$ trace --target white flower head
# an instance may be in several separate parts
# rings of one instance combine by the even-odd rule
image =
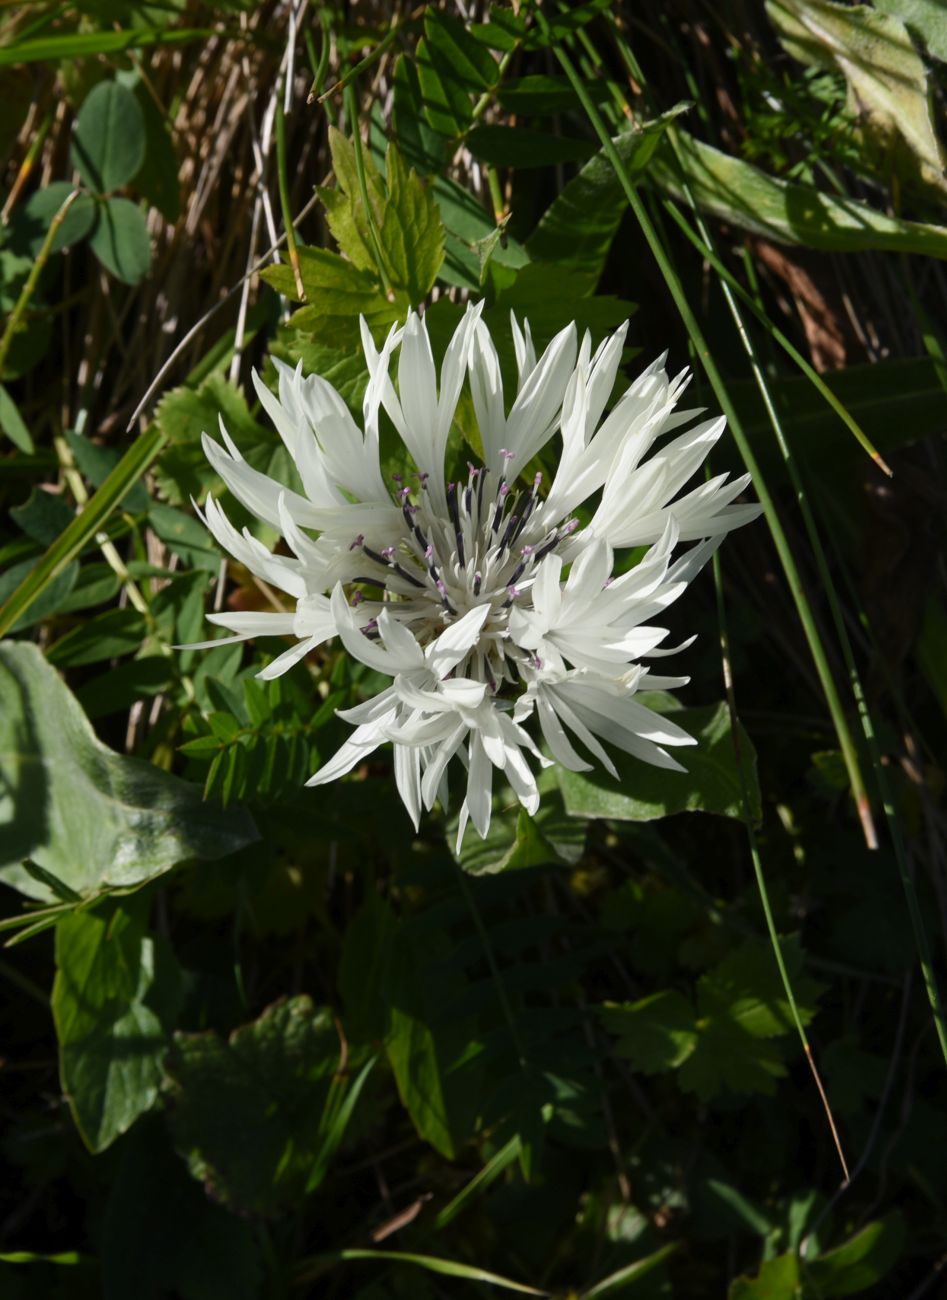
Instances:
[[[521,805],[532,814],[540,803],[534,770],[555,761],[572,770],[588,770],[597,762],[616,775],[607,745],[653,765],[681,770],[668,749],[696,742],[679,727],[634,698],[641,689],[672,689],[688,679],[655,676],[645,662],[683,647],[662,647],[667,630],[652,623],[685,589],[729,531],[758,516],[759,506],[733,503],[750,480],[720,476],[684,490],[723,431],[724,419],[708,420],[666,439],[700,412],[675,409],[688,376],[667,377],[662,357],[640,374],[605,417],[628,327],[618,330],[592,354],[589,334],[579,342],[574,324],[561,331],[537,359],[528,324],[513,327],[518,377],[516,397],[506,398],[496,349],[478,306],[468,308],[449,345],[438,375],[424,319],[413,313],[377,349],[363,321],[362,337],[369,375],[361,430],[329,382],[278,362],[278,397],[253,376],[256,390],[298,469],[304,493],[293,492],[247,465],[221,423],[224,447],[205,435],[206,454],[230,490],[251,512],[280,532],[291,554],[272,554],[248,532],[238,533],[212,497],[201,516],[216,539],[236,560],[295,601],[295,613],[229,613],[209,616],[239,640],[273,633],[298,639],[259,674],[274,678],[333,636],[353,657],[393,680],[379,695],[339,715],[354,725],[352,735],[308,783],[320,786],[352,770],[381,744],[393,744],[396,785],[415,826],[438,799],[447,806],[447,767],[455,757],[467,771],[459,837],[470,820],[482,837],[490,825],[494,768],[502,773]],[[483,448],[483,460],[455,482],[445,478],[445,458],[456,407],[468,376]],[[384,409],[413,461],[413,471],[386,484],[379,462],[379,420]],[[529,464],[556,434],[562,443],[549,485]],[[649,546],[639,564],[613,577],[616,549]],[[676,556],[679,543],[698,543]],[[397,350],[397,388],[391,374]]]

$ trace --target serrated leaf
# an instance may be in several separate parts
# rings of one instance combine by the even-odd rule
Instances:
[[[219,1200],[240,1213],[269,1214],[298,1203],[321,1147],[320,1118],[340,1056],[340,1041],[330,1010],[315,1007],[308,996],[297,996],[273,1005],[255,1021],[237,1028],[225,1042],[215,1033],[177,1034],[165,1063],[173,1140],[194,1174]]]
[[[61,1082],[82,1137],[92,1151],[102,1151],[156,1102],[161,1075],[160,1064],[181,996],[180,972],[166,944],[147,935],[140,918],[128,910],[104,908],[100,911],[81,910],[59,922],[56,934],[57,972],[52,995],[52,1008],[59,1045]]]
[[[142,164],[145,154],[145,128],[143,114],[134,94],[118,82],[106,81],[94,87],[83,103],[77,118],[71,150],[72,162],[89,188],[99,194],[108,194],[132,180]]]
[[[644,1073],[652,1074],[678,1068],[696,1048],[697,1036],[694,1010],[689,1001],[676,990],[664,990],[634,1003],[606,1004],[599,1008],[599,1017],[605,1029],[618,1038],[614,1050]]]
[[[719,705],[674,711],[674,721],[698,740],[696,747],[680,753],[687,773],[667,772],[622,756],[614,756],[620,779],[616,782],[603,772],[573,773],[559,768],[558,775],[566,809],[572,816],[605,818],[630,821],[648,821],[686,811],[700,811],[740,818],[745,815],[728,708],[722,701]],[[748,786],[750,816],[757,821],[761,815],[760,791],[756,775],[756,754],[745,731],[739,726],[739,740]]]
[[[109,889],[135,888],[187,858],[215,858],[232,852],[257,838],[256,828],[246,812],[223,812],[203,802],[200,789],[143,761],[113,753],[97,739],[76,700],[34,644],[6,642],[0,648],[0,878],[29,897],[49,902],[52,895],[19,865],[30,857],[87,900]]]
[[[430,191],[415,173],[407,168],[394,144],[390,144],[386,154],[388,195],[381,234],[392,285],[406,294],[412,306],[420,306],[434,284],[444,256],[444,229],[436,203]]]

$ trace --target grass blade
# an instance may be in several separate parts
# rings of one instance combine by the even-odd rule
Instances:
[[[327,1267],[337,1263],[358,1260],[412,1264],[423,1268],[432,1273],[477,1282],[522,1294],[540,1297],[549,1296],[548,1292],[520,1283],[483,1269],[440,1257],[413,1253],[356,1248],[342,1250],[317,1256],[305,1262],[294,1280],[298,1286],[319,1276]]]

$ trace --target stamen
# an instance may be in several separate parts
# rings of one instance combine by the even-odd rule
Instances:
[[[364,542],[364,535],[359,534],[350,545],[349,550],[351,551],[362,547]]]

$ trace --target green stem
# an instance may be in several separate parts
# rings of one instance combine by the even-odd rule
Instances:
[[[77,188],[67,195],[61,206],[53,217],[48,231],[9,318],[0,341],[0,375],[3,374],[6,359],[22,316],[34,293],[41,274],[51,253],[56,236],[71,206],[81,194],[81,190]]]
[[[281,94],[277,101],[275,117],[278,187],[288,255],[293,272],[298,299],[303,303],[306,299],[305,290],[302,279],[289,193],[285,132],[285,114]]]
[[[877,846],[869,799],[862,774],[857,750],[820,637],[814,614],[786,535],[776,511],[775,503],[757,463],[735,407],[681,283],[597,110],[562,46],[552,44],[554,51],[602,144],[603,151],[611,163],[665,281],[722,410],[763,507],[777,553],[790,588],[839,741],[866,841],[871,848]],[[540,9],[535,14],[546,35],[550,35],[548,24]]]

